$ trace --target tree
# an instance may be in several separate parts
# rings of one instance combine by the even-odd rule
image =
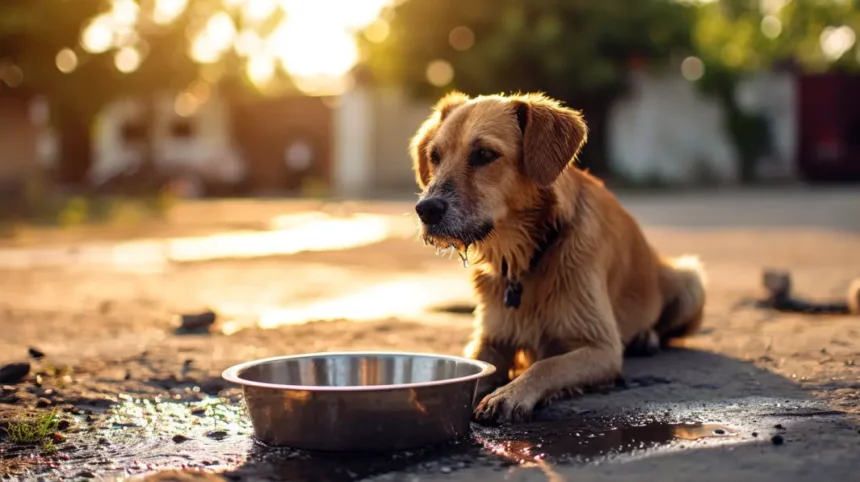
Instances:
[[[760,116],[748,114],[739,105],[735,91],[739,80],[752,73],[784,64],[800,72],[816,72],[837,71],[856,72],[860,66],[860,52],[856,44],[856,33],[860,26],[860,12],[856,2],[847,0],[720,0],[702,4],[697,8],[692,38],[695,49],[705,64],[705,73],[700,82],[703,89],[719,98],[727,112],[726,127],[738,149],[742,181],[754,181],[756,162],[767,149],[768,132],[765,119]]]
[[[692,8],[667,0],[638,0],[634,2],[601,0],[405,0],[394,9],[388,37],[380,44],[368,43],[370,53],[368,64],[381,82],[408,85],[416,95],[435,96],[454,88],[473,94],[519,91],[542,91],[583,110],[595,134],[583,153],[582,163],[598,172],[606,172],[603,133],[610,102],[625,89],[627,72],[632,62],[658,67],[669,64],[674,54],[690,51],[689,31],[693,18]]]

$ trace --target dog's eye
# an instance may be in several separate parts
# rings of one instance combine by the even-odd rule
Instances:
[[[473,152],[470,160],[471,164],[478,166],[488,164],[500,157],[500,155],[494,151],[489,149],[481,148],[474,151]]]
[[[441,157],[437,150],[432,150],[430,154],[430,160],[432,164],[437,165],[441,162]]]

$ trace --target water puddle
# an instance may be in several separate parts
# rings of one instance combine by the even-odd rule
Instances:
[[[132,272],[161,272],[171,263],[178,263],[224,259],[247,258],[294,254],[299,252],[344,250],[376,243],[394,236],[403,236],[408,230],[408,220],[399,220],[393,217],[368,214],[356,214],[345,217],[336,217],[320,212],[280,216],[272,221],[269,231],[238,231],[207,236],[144,240],[112,243],[87,243],[71,246],[44,248],[14,248],[0,249],[0,266],[7,268],[25,269],[39,267],[82,267]]]
[[[451,473],[479,466],[501,469],[512,467],[538,467],[551,476],[554,465],[581,464],[596,460],[655,450],[678,450],[684,446],[707,441],[725,442],[736,439],[736,430],[723,425],[695,423],[677,424],[652,421],[637,423],[582,418],[491,429],[473,424],[472,437],[441,446],[390,454],[323,454],[265,447],[253,441],[252,430],[241,404],[215,398],[188,403],[165,400],[134,400],[126,397],[103,416],[89,422],[82,416],[77,416],[65,442],[57,445],[56,455],[41,455],[30,449],[0,451],[0,466],[17,468],[19,475],[75,476],[82,473],[108,479],[169,469],[192,469],[226,473],[232,480],[271,478],[299,481],[352,481],[383,474]]]

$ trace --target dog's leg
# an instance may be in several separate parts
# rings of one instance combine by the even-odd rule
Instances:
[[[661,350],[661,342],[658,334],[652,329],[648,329],[638,334],[629,342],[625,348],[624,355],[628,357],[648,357],[656,355]]]
[[[613,381],[621,374],[623,348],[609,299],[602,282],[594,280],[584,285],[594,288],[594,293],[583,293],[583,299],[592,301],[579,316],[583,317],[580,324],[589,326],[590,340],[583,340],[577,348],[562,354],[538,360],[518,377],[484,398],[475,410],[475,419],[480,422],[512,421],[524,421],[529,419],[535,406],[544,398],[560,390]]]
[[[616,380],[621,371],[622,359],[622,349],[619,342],[584,346],[566,354],[538,361],[521,375],[484,398],[475,410],[475,419],[481,422],[508,421],[521,422],[529,419],[535,406],[548,395],[556,393],[560,390]]]
[[[516,349],[508,343],[498,342],[476,334],[467,346],[465,350],[465,357],[486,362],[496,366],[496,372],[492,375],[481,380],[477,389],[476,400],[480,400],[489,393],[510,381],[509,372],[513,366],[516,353]]]

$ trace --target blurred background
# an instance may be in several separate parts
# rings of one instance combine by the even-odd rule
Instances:
[[[860,2],[849,0],[356,0],[3,0],[0,4],[0,195],[4,219],[29,216],[73,219],[96,216],[95,200],[110,196],[152,196],[149,206],[161,210],[170,198],[212,196],[402,197],[415,191],[406,144],[438,95],[455,88],[471,94],[541,90],[583,111],[593,130],[581,164],[618,187],[667,187],[860,180],[860,53],[855,34],[860,25]]]

